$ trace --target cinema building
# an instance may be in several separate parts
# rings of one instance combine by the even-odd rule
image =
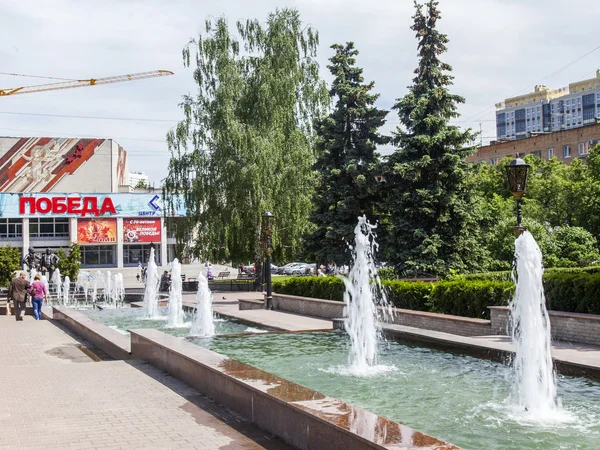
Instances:
[[[0,137],[0,245],[22,248],[25,253],[31,245],[38,253],[48,248],[55,250],[59,248],[67,249],[71,243],[80,244],[82,253],[82,267],[124,267],[147,263],[151,247],[155,249],[158,264],[164,265],[174,257],[175,240],[167,228],[160,191],[134,189],[128,185],[127,152],[113,140],[107,139]],[[174,220],[186,214],[182,208],[171,215]]]

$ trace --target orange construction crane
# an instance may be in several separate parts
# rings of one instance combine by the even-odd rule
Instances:
[[[8,89],[0,89],[0,97],[5,96],[23,94],[47,91],[80,87],[108,84],[113,83],[127,81],[132,81],[149,78],[173,75],[173,72],[166,70],[157,70],[153,71],[116,76],[93,79],[65,81],[65,82],[47,84],[31,86],[26,86]]]

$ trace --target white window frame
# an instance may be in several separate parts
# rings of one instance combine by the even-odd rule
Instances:
[[[570,145],[564,145],[563,148],[563,157],[564,159],[571,158],[572,156],[572,150]]]
[[[547,159],[550,160],[553,156],[554,158],[555,148],[548,148],[547,153]]]

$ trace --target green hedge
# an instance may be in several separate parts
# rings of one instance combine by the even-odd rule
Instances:
[[[400,281],[396,280],[382,280],[382,285],[386,293],[388,300],[394,307],[406,309],[444,313],[479,318],[489,318],[488,306],[508,304],[514,290],[512,283],[502,282],[476,281],[445,281],[436,283]],[[298,277],[293,279],[273,282],[273,290],[277,293],[332,300],[343,301],[344,285],[340,279],[335,277]]]
[[[543,280],[546,299],[548,308],[553,310],[592,314],[600,314],[600,273],[594,273],[580,272],[578,273],[557,273],[545,274]]]
[[[443,281],[435,283],[402,281],[396,280],[382,280],[382,284],[392,305],[398,308],[433,312],[478,318],[489,318],[488,306],[507,305],[515,292],[513,282],[502,281],[501,272],[490,274],[491,280],[481,280],[464,277],[453,281]],[[542,276],[548,308],[558,311],[593,314],[600,314],[600,274],[598,266],[593,268],[549,270]],[[282,281],[274,281],[273,289],[276,293],[343,301],[344,285],[338,277],[298,277]]]
[[[498,271],[496,272],[488,272],[467,274],[454,276],[454,279],[476,280],[487,281],[512,281],[511,271]],[[592,266],[590,267],[585,267],[581,268],[577,267],[573,268],[551,268],[545,269],[544,274],[547,275],[560,273],[573,274],[584,273],[591,274],[600,273],[600,266]]]
[[[513,297],[514,291],[514,283],[503,281],[483,281],[475,280],[473,281],[445,281],[437,283],[432,291],[430,299],[430,307],[432,312],[449,314],[476,318],[489,319],[489,311],[488,306],[500,306],[507,305]]]

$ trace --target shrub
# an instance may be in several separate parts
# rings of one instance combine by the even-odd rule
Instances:
[[[381,280],[393,280],[398,278],[398,274],[395,269],[389,267],[385,267],[377,270],[377,272]]]
[[[0,247],[0,286],[8,286],[16,271],[20,270],[21,250],[18,248],[8,247]]]
[[[75,243],[70,245],[68,254],[61,248],[57,251],[57,255],[60,259],[58,264],[58,268],[60,271],[62,277],[68,275],[71,281],[76,281],[80,269],[81,259],[81,250],[79,245]]]
[[[415,282],[391,280],[383,280],[382,285],[386,293],[387,299],[394,307],[399,308],[423,311],[429,311],[429,301],[431,293],[434,287],[434,283],[420,282]]]
[[[501,281],[462,280],[464,281],[445,281],[437,283],[432,291],[430,301],[430,311],[433,312],[484,319],[489,319],[489,311],[488,306],[503,306],[509,303],[514,293],[514,284],[510,282]]]
[[[342,280],[337,277],[320,277],[311,276],[307,277],[296,277],[281,281],[273,280],[273,291],[282,294],[292,295],[324,299],[329,300],[343,301],[344,285]]]
[[[544,287],[547,305],[549,309],[560,311],[593,314],[600,314],[600,300],[597,293],[600,292],[600,273],[596,272],[592,273],[581,271],[568,273],[562,272],[551,273],[544,275]]]

